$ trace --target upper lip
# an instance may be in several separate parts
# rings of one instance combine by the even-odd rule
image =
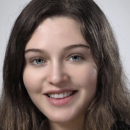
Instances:
[[[60,90],[51,90],[44,93],[44,95],[53,93],[57,94],[66,92],[73,91],[77,91],[77,90],[65,89],[67,90],[62,89]]]

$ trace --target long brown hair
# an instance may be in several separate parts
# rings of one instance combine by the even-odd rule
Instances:
[[[126,78],[123,72],[121,63],[117,44],[113,35],[112,30],[109,23],[101,9],[97,6],[93,0],[32,0],[23,10],[17,19],[12,30],[8,43],[6,50],[4,63],[3,70],[3,87],[2,94],[0,102],[0,130],[37,130],[39,127],[42,121],[46,119],[43,113],[38,110],[32,102],[25,88],[22,77],[23,73],[24,63],[24,55],[25,47],[27,43],[31,37],[36,28],[42,21],[48,17],[58,17],[63,16],[72,18],[81,24],[81,31],[84,37],[89,44],[94,56],[94,58],[98,67],[98,74],[97,93],[91,105],[88,109],[85,116],[85,125],[86,129],[91,130],[110,130],[114,122],[114,121],[118,120],[130,123],[130,97],[129,92],[126,85]]]

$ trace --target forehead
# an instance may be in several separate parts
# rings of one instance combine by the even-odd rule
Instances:
[[[49,28],[55,28],[58,29],[55,27],[59,26],[65,29],[66,28],[69,26],[70,26],[74,29],[75,29],[76,32],[78,28],[79,31],[80,29],[80,23],[73,18],[65,16],[55,16],[53,17],[49,17],[43,20],[36,29],[35,31],[39,30],[41,27],[41,25],[42,27],[44,23],[44,27],[45,26]]]
[[[66,46],[74,44],[79,44],[81,43],[86,45],[87,43],[83,36],[81,32],[80,24],[75,20],[71,18],[67,17],[50,17],[52,18],[48,18],[42,21],[38,27],[37,27],[28,43],[27,42],[26,49],[34,47],[40,47],[38,48],[53,46]]]

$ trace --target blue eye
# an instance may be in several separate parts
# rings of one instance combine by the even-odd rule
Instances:
[[[45,62],[43,59],[37,58],[38,59],[34,59],[32,62],[33,64],[38,65],[39,65]]]
[[[77,55],[72,55],[74,56],[71,56],[69,60],[74,61],[79,61],[83,59],[81,56]]]

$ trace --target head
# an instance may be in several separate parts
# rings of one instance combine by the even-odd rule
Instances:
[[[105,16],[99,7],[91,0],[72,0],[74,1],[68,0],[32,0],[22,12],[16,21],[10,37],[6,52],[4,64],[3,82],[4,88],[4,92],[12,107],[16,106],[18,112],[26,110],[24,111],[31,113],[37,112],[40,116],[41,114],[33,104],[28,94],[25,86],[23,80],[23,73],[25,65],[25,49],[28,43],[36,29],[40,24],[48,18],[57,18],[64,17],[72,19],[77,22],[80,26],[80,28],[82,35],[88,44],[91,49],[95,64],[96,64],[98,72],[97,73],[97,83],[96,87],[97,87],[96,93],[92,102],[88,109],[86,111],[86,118],[91,116],[95,114],[97,117],[94,117],[97,122],[98,118],[98,116],[106,111],[106,115],[110,115],[113,116],[114,111],[110,111],[113,105],[113,110],[115,109],[112,100],[117,96],[114,92],[118,92],[120,87],[123,83],[121,77],[122,73],[119,56],[118,48],[114,39],[111,28]],[[47,118],[43,115],[41,119]],[[26,120],[28,120],[29,116],[28,117]]]

